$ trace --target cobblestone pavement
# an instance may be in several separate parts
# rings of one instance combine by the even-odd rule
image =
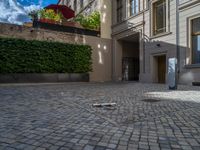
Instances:
[[[121,150],[150,149],[155,150],[160,149],[164,150],[173,149],[183,149],[188,150],[193,149],[200,150],[200,87],[180,86],[178,91],[169,91],[165,85],[153,84],[127,83],[70,83],[66,84],[52,84],[30,85],[0,85],[0,150],[13,150],[17,149],[32,150],[69,150],[115,150],[113,149]],[[114,107],[103,107],[93,108],[92,103],[115,102],[118,104]]]

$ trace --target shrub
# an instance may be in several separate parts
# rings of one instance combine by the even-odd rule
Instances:
[[[92,62],[91,57],[92,50],[90,46],[86,45],[82,45],[68,44],[56,42],[39,41],[33,40],[31,41],[19,39],[0,38],[0,73],[86,73],[92,70],[91,67]]]
[[[94,12],[88,16],[85,16],[81,14],[76,17],[75,20],[77,22],[78,22],[84,27],[88,29],[97,29],[97,31],[100,27],[101,20],[100,19],[100,13],[97,11]]]

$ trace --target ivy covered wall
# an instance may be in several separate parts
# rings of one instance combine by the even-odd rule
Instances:
[[[4,38],[0,37],[0,73],[86,73],[92,70],[92,48],[87,45],[82,45],[70,44],[55,42],[40,41],[32,40],[28,40],[9,38]]]

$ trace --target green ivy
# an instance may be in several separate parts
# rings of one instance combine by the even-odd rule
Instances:
[[[92,67],[92,62],[91,58],[92,50],[90,46],[86,45],[80,45],[70,44],[55,42],[40,41],[32,40],[33,41],[19,39],[1,38],[0,36],[0,73],[86,73],[92,70],[91,65]]]

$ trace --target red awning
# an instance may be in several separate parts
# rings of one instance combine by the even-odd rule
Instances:
[[[58,11],[62,13],[63,16],[67,19],[69,19],[75,17],[75,12],[71,9],[68,7],[64,5],[60,5],[52,4],[44,8],[47,9],[53,9],[56,13]]]

